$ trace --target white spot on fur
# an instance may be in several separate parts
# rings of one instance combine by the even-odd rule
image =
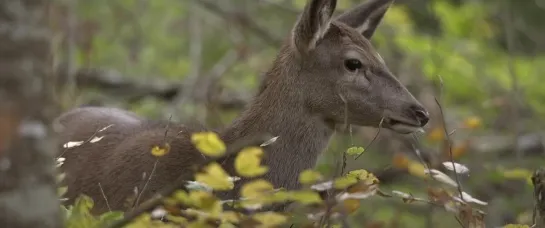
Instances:
[[[103,139],[104,137],[105,136],[101,136],[99,137],[96,136],[90,140],[90,143],[95,143]]]
[[[100,132],[105,131],[106,130],[114,125],[115,124],[111,124],[97,131]]]
[[[66,143],[63,146],[63,148],[71,148],[79,146],[83,144],[85,142],[83,141],[70,141]]]
[[[65,160],[67,160],[63,157],[60,157],[56,159],[56,166],[57,168],[61,167],[64,163]]]
[[[269,145],[275,142],[276,142],[279,137],[280,136],[275,136],[277,137],[274,137],[261,144],[260,147],[264,147]]]
[[[379,60],[382,64],[385,64],[385,62],[381,55],[377,52],[376,51],[376,55]]]

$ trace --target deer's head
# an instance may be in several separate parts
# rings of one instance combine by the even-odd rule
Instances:
[[[426,125],[429,119],[429,113],[396,78],[390,71],[369,41],[388,8],[394,0],[370,0],[334,18],[332,16],[336,6],[336,0],[310,0],[299,18],[292,31],[290,44],[283,56],[291,56],[290,60],[295,63],[283,63],[290,66],[295,72],[289,80],[300,87],[304,101],[311,111],[322,116],[328,120],[337,123],[348,123],[362,126],[385,127],[404,134],[413,132]]]

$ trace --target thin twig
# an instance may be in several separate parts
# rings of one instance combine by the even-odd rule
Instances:
[[[141,191],[139,193],[135,202],[133,206],[133,208],[137,206],[139,202],[141,197],[145,191],[148,185],[148,184],[151,180],[153,176],[156,169],[156,167],[159,161],[157,158],[156,160],[153,167],[151,172]]]
[[[156,160],[153,167],[151,172],[147,180],[142,189],[139,193],[135,202],[133,206],[133,208],[137,206],[139,202],[141,197],[145,191],[147,187],[153,176],[157,166],[159,159],[156,159]],[[172,117],[172,113],[169,117],[167,124],[165,127],[165,131],[163,141],[163,146],[167,144],[166,140],[167,138],[168,130],[169,132]]]
[[[457,184],[457,190],[459,191],[460,197],[461,199],[465,201],[463,197],[461,184],[459,180],[458,174],[456,168],[456,166],[454,162],[452,148],[452,144],[448,129],[447,128],[444,112],[443,108],[436,96],[434,98],[436,103],[439,109],[441,115],[441,119],[443,127],[445,138],[445,142],[448,147],[449,155],[450,162],[452,163],[455,179],[455,180]],[[439,94],[442,95],[443,89],[443,82],[441,77],[439,75],[440,81],[440,89]]]
[[[106,205],[108,209],[111,212],[112,211],[107,198],[104,192],[100,182],[99,181],[98,185],[102,195],[106,203]]]
[[[378,128],[378,130],[374,137],[366,147],[364,147],[364,151],[366,150],[375,142],[379,135],[381,131],[383,122],[384,121],[384,117],[383,117],[380,122]],[[362,153],[358,155],[355,159],[356,160],[364,153]]]

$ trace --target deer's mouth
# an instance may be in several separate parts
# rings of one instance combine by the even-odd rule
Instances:
[[[385,118],[383,124],[384,122],[383,126],[401,134],[408,134],[423,130],[419,123],[416,122],[418,121],[412,121],[400,118],[393,118],[389,117],[391,118]]]

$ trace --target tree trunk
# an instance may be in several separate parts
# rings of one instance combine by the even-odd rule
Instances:
[[[39,227],[43,228],[56,227],[62,227],[62,221],[59,213],[60,209],[55,180],[54,151],[54,142],[50,137],[48,124],[56,112],[51,93],[51,79],[49,59],[50,55],[50,34],[45,25],[47,0],[8,0],[0,2],[0,221],[1,227],[19,228],[26,227],[30,228]]]

